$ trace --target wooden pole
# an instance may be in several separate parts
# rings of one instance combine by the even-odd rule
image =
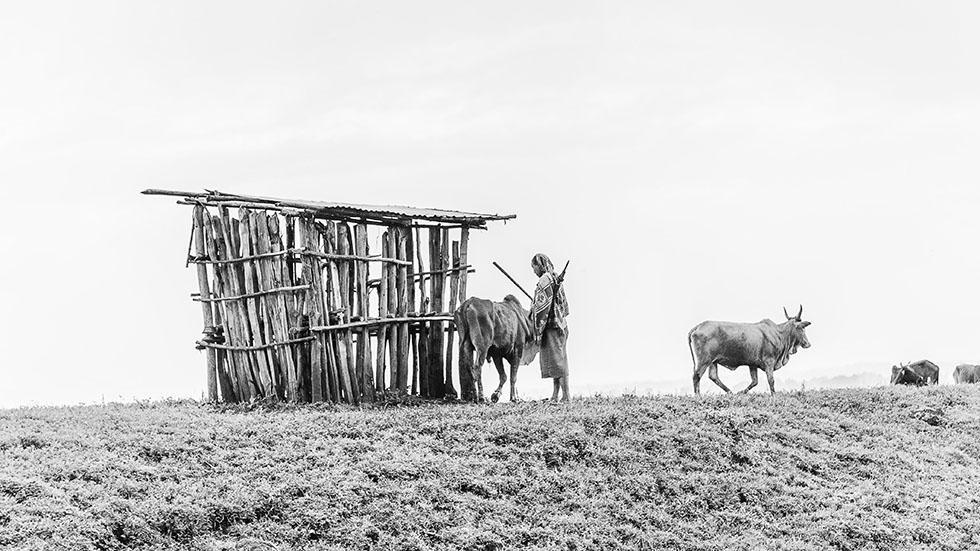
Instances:
[[[445,292],[446,275],[445,271],[450,265],[450,253],[451,245],[449,231],[448,227],[440,230],[440,256],[441,254],[440,267],[445,272],[439,275],[439,285],[440,299],[445,302]],[[443,396],[455,398],[458,397],[453,384],[453,378],[451,365],[447,364],[444,367],[444,391]],[[438,354],[445,354],[444,347],[446,343],[446,335],[441,323],[438,338],[439,343],[438,350]],[[443,301],[440,305],[440,311],[445,303]]]
[[[409,350],[409,325],[406,321],[398,326],[398,351],[397,388],[400,393],[407,393],[408,389]],[[406,266],[400,264],[397,268],[397,317],[405,317],[408,313],[408,289],[410,285],[408,278],[408,270]],[[406,229],[397,229],[397,257],[401,259],[410,259],[407,254],[407,246],[406,241],[411,239],[410,232]]]
[[[422,324],[413,338],[416,347],[415,360],[415,370],[418,381],[417,393],[421,396],[429,396],[429,391],[428,376],[429,376],[427,347],[428,339],[428,330],[426,324]],[[426,292],[426,280],[424,276],[418,276],[419,303],[414,305],[418,314],[428,313],[429,303]],[[417,226],[414,230],[414,244],[418,265],[418,272],[423,274],[426,270],[423,262],[422,245],[420,230]]]
[[[375,387],[371,349],[371,341],[369,329],[365,326],[361,331],[358,338],[358,368],[362,378],[360,382],[365,401],[372,402],[375,398]],[[358,314],[363,321],[370,316],[370,302],[368,284],[370,264],[366,261],[360,261],[358,265],[358,301]],[[359,224],[354,227],[355,239],[355,255],[364,257],[368,256],[368,244],[367,225]]]
[[[444,367],[442,351],[443,335],[443,326],[441,322],[433,322],[429,324],[428,347],[429,378],[428,376],[429,397],[436,398],[442,398],[445,394],[445,386]],[[442,250],[442,230],[438,228],[429,228],[430,267],[432,271],[444,270]],[[439,274],[432,274],[430,281],[430,291],[431,297],[430,312],[441,312],[443,305],[443,292]]]
[[[387,326],[382,325],[378,330],[376,351],[377,357],[375,382],[377,391],[381,392],[385,390],[385,375],[387,335]],[[381,283],[379,287],[379,317],[383,319],[388,317],[388,271],[386,266],[382,264],[381,271]],[[381,237],[382,245],[382,254],[388,257],[390,253],[387,232],[383,232]]]
[[[448,332],[446,336],[446,371],[447,375],[446,382],[447,394],[451,392],[454,397],[458,396],[452,385],[452,380],[451,376],[453,363],[453,355],[454,337],[456,329],[454,322],[448,322]],[[454,313],[456,312],[459,284],[459,279],[458,272],[451,273],[449,303],[449,312]],[[460,245],[458,241],[452,241],[452,260],[454,268],[460,266]]]
[[[206,379],[208,391],[208,398],[210,402],[218,402],[216,355],[215,350],[209,349],[205,351],[207,358],[207,364]],[[194,233],[197,244],[197,255],[206,257],[207,251],[204,234],[204,221],[207,214],[205,208],[199,205],[194,208]],[[207,267],[199,264],[197,270],[199,289],[202,296],[210,296],[210,288],[208,278]],[[213,330],[214,320],[211,303],[202,303],[202,315],[206,333]]]
[[[461,354],[459,360],[458,373],[458,377],[460,388],[460,395],[463,400],[474,400],[475,386],[471,370],[473,361],[472,357],[464,359]],[[469,228],[464,226],[461,230],[459,261],[462,266],[466,266],[468,261]],[[467,299],[467,271],[464,270],[459,273],[458,301],[460,305]],[[480,362],[478,365],[482,366],[483,359],[476,359]],[[460,343],[460,349],[462,349],[462,343]]]
[[[338,274],[337,280],[342,312],[341,323],[349,323],[353,309],[355,279],[351,273],[354,263],[345,259],[336,263]],[[354,403],[359,403],[363,394],[361,386],[362,374],[357,372],[356,359],[353,346],[353,333],[348,329],[337,337],[343,339],[341,351],[346,357],[346,365],[351,385]],[[336,223],[337,231],[337,252],[342,255],[349,255],[353,250],[351,231],[346,221]]]
[[[393,391],[397,391],[399,350],[398,327],[394,326],[389,328],[387,332],[388,341],[389,363],[389,374],[388,388]],[[397,316],[398,300],[397,278],[398,273],[396,268],[392,265],[387,265],[388,275],[388,314]],[[398,229],[390,226],[387,232],[389,253],[393,257],[397,257],[398,245]]]
[[[305,302],[310,325],[317,325],[324,323],[322,270],[320,265],[321,261],[315,257],[307,256],[302,258],[303,266],[303,276],[307,284],[310,285]],[[316,334],[310,346],[310,359],[311,398],[315,403],[324,399],[324,385],[323,375],[325,370],[324,365],[324,340],[330,336],[322,334]],[[313,228],[312,218],[303,218],[299,222],[305,247],[312,249],[317,247],[317,236]]]

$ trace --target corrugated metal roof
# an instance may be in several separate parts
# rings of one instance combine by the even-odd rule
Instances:
[[[177,196],[192,200],[210,203],[237,202],[259,203],[308,211],[320,216],[328,217],[332,214],[339,216],[358,217],[374,220],[396,219],[403,220],[424,220],[436,222],[482,224],[488,221],[514,219],[516,215],[489,214],[429,208],[423,208],[387,205],[369,205],[349,203],[287,199],[261,196],[240,195],[211,190],[202,193],[167,190],[147,189],[143,194]]]

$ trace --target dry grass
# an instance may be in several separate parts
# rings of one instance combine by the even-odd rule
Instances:
[[[300,408],[217,410],[189,403],[164,403],[72,408],[34,408],[0,411],[0,547],[19,549],[665,549],[964,549],[980,547],[980,386],[922,388],[886,388],[725,397],[635,397],[583,399],[569,406],[534,403],[489,406],[435,405],[367,410]]]

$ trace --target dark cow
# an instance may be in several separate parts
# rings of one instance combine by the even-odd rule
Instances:
[[[811,324],[802,320],[802,305],[798,314],[792,318],[783,308],[787,321],[778,325],[769,319],[754,323],[741,323],[710,321],[702,322],[690,331],[688,339],[694,365],[693,381],[695,394],[700,394],[700,381],[707,369],[710,379],[726,392],[731,391],[718,377],[718,364],[733,371],[744,364],[750,368],[751,384],[741,392],[746,393],[758,384],[758,369],[765,370],[771,393],[775,393],[773,372],[786,364],[792,354],[797,353],[798,347],[807,348],[811,347],[804,330]]]
[[[493,402],[497,402],[502,388],[507,381],[503,365],[504,358],[510,365],[510,398],[512,402],[519,399],[516,387],[517,367],[531,363],[538,353],[538,347],[531,329],[529,315],[515,296],[509,294],[502,303],[473,297],[466,300],[454,314],[460,339],[459,351],[461,368],[470,370],[475,388],[462,389],[463,399],[483,401],[482,368],[483,361],[494,361],[499,377],[499,385],[490,397]],[[475,351],[477,360],[472,360]]]
[[[932,384],[938,384],[939,372],[939,367],[927,359],[905,365],[892,366],[892,371],[890,383],[894,385],[907,385],[920,386]]]
[[[954,369],[953,376],[955,383],[960,384],[971,384],[980,383],[980,365],[960,364]]]

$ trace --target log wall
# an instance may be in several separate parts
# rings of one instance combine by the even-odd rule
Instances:
[[[196,344],[206,355],[208,397],[214,402],[234,402],[264,399],[304,402],[370,403],[385,395],[416,395],[429,398],[456,397],[459,381],[453,378],[455,329],[451,313],[466,297],[468,226],[429,224],[421,228],[408,220],[384,224],[359,221],[315,219],[307,213],[247,206],[207,206],[200,203],[194,207],[189,263],[195,264],[199,288],[192,298],[201,304],[204,326],[203,336]]]

